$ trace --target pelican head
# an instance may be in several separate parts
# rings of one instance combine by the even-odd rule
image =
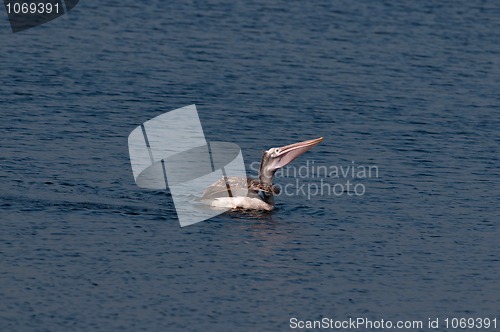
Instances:
[[[260,183],[267,185],[272,185],[273,176],[277,170],[285,166],[318,144],[323,140],[323,136],[319,138],[300,142],[276,148],[271,148],[268,150],[263,152],[260,168],[259,177]]]

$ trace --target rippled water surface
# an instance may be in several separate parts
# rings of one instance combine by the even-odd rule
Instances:
[[[426,320],[436,317],[495,317],[500,307],[499,265],[500,47],[500,5],[494,2],[451,1],[337,2],[233,2],[109,1],[105,3],[82,2],[66,16],[24,32],[12,34],[5,15],[0,25],[1,52],[0,239],[0,331],[150,330],[263,331],[289,330],[289,318],[307,319],[363,317],[375,320]],[[162,113],[195,102],[208,140],[234,142],[241,147],[250,174],[263,149],[321,136],[326,140],[293,163],[295,168],[377,166],[379,177],[361,178],[283,174],[275,180],[290,193],[279,196],[273,213],[229,213],[180,229],[170,193],[137,188],[131,172],[126,137],[137,125]],[[350,181],[364,185],[365,195],[316,193],[312,189]]]

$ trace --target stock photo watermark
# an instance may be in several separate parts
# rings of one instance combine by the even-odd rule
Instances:
[[[454,329],[452,330],[461,329],[463,330],[468,329],[476,330],[481,329],[497,329],[497,317],[430,317],[426,319],[406,320],[372,319],[365,317],[350,317],[346,319],[337,319],[328,317],[324,317],[318,320],[302,320],[295,317],[289,318],[289,326],[292,330],[296,329],[301,330],[301,329],[314,330],[318,329],[341,330],[374,330],[405,329],[417,330],[427,329],[431,330]]]
[[[325,165],[312,160],[306,160],[296,166],[289,164],[323,141],[323,137],[298,142],[279,147],[272,147],[264,151],[261,160],[250,164],[251,178],[247,178],[247,172],[240,147],[236,143],[207,141],[195,105],[190,105],[164,113],[146,121],[137,127],[129,134],[128,143],[132,172],[136,183],[140,188],[156,190],[169,190],[181,227],[191,225],[213,217],[230,210],[253,210],[272,211],[275,206],[274,196],[301,196],[309,200],[315,196],[363,196],[367,191],[366,183],[372,179],[379,179],[379,170],[377,165],[365,165],[352,161],[344,165]]]
[[[14,33],[22,31],[41,25],[57,18],[67,13],[71,10],[78,4],[79,0],[36,0],[32,1],[26,0],[4,0],[4,5],[8,16],[12,31]]]
[[[350,163],[342,165],[325,165],[313,160],[307,160],[305,164],[299,166],[289,165],[276,171],[274,178],[293,179],[295,180],[284,185],[276,184],[272,185],[276,188],[275,195],[294,196],[302,196],[309,200],[313,197],[318,196],[363,196],[367,191],[367,187],[366,180],[379,178],[379,170],[378,166],[373,164],[367,165],[357,163],[353,161]],[[260,162],[254,162],[249,166],[253,176],[257,177],[259,173]]]

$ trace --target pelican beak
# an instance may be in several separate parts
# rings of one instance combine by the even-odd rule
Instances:
[[[318,144],[323,141],[323,137],[319,138],[305,141],[292,144],[281,147],[268,150],[268,154],[270,151],[270,158],[271,158],[269,166],[270,170],[276,170],[285,166]]]

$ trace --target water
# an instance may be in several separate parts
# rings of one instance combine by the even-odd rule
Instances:
[[[492,2],[419,2],[375,3],[367,1],[316,2],[314,6],[285,2],[155,2],[111,1],[104,4],[82,2],[68,15],[23,33],[11,34],[6,19],[1,23],[2,85],[0,228],[0,331],[136,330],[288,331],[291,316],[302,320],[364,318],[376,320],[423,320],[451,317],[496,317],[500,306],[498,229],[500,128],[500,6]],[[326,140],[293,163],[297,168],[311,162],[324,166],[377,165],[380,176],[353,181],[366,185],[365,195],[281,195],[274,213],[230,213],[181,229],[169,193],[139,189],[133,180],[128,157],[127,136],[138,124],[167,111],[196,102],[207,140],[236,142],[242,148],[247,166],[260,158],[261,150],[321,136]],[[336,183],[346,179],[324,178],[298,178],[301,184]],[[296,177],[280,177],[277,183],[294,185]]]

